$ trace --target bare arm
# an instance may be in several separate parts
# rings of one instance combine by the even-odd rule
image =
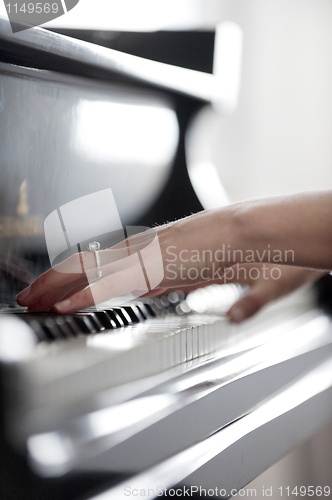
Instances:
[[[223,282],[224,269],[240,263],[248,264],[255,262],[310,268],[328,271],[332,269],[332,191],[311,193],[249,201],[199,213],[156,229],[159,243],[158,252],[155,248],[146,254],[145,259],[150,269],[157,268],[161,252],[164,270],[164,278],[158,283],[159,288],[185,287],[208,281]],[[136,266],[124,265],[124,258],[114,259],[114,252],[119,252],[120,257],[125,257],[128,243],[113,249],[101,252],[103,273],[103,277],[93,285],[95,294],[91,294],[91,288],[87,288],[87,265],[81,272],[77,265],[77,256],[44,273],[25,291],[18,296],[17,301],[33,310],[45,310],[53,308],[60,312],[71,312],[92,305],[97,297],[100,302],[133,290],[140,285]],[[139,249],[144,247],[145,236],[136,236],[131,239],[130,247]],[[88,251],[83,257],[84,262],[92,261]]]
[[[290,265],[326,270],[332,270],[332,191],[305,193],[298,195],[252,200],[222,208],[202,212],[184,219],[165,229],[161,227],[160,240],[163,244],[165,255],[172,244],[176,246],[172,253],[177,252],[181,261],[180,251],[187,248],[191,253],[195,249],[199,249],[201,256],[201,264],[204,264],[203,257],[208,258],[210,249],[216,262],[221,261],[226,268],[238,263],[254,261]]]
[[[276,257],[280,250],[284,260],[283,264],[330,270],[332,269],[332,191],[327,191],[312,193],[307,193],[290,196],[272,198],[248,202],[240,205],[235,215],[236,234],[240,241],[240,247],[261,250],[260,255],[265,250],[271,249],[270,253],[266,252],[263,261],[268,262],[273,258],[272,251]]]

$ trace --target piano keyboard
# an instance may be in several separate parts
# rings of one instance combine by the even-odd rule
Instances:
[[[329,356],[332,352],[330,320],[313,307],[311,294],[282,302],[274,306],[242,325],[231,325],[223,314],[212,313],[216,305],[220,311],[229,307],[225,299],[227,288],[213,286],[176,301],[171,296],[151,301],[79,312],[71,316],[57,316],[52,313],[28,313],[16,308],[4,309],[0,315],[0,345],[6,338],[17,355],[18,346],[26,343],[27,349],[21,351],[21,359],[10,359],[9,349],[0,349],[5,393],[11,398],[6,403],[6,432],[11,445],[19,451],[27,450],[29,462],[38,475],[52,477],[72,472],[107,471],[136,474],[199,442],[252,411],[258,403]],[[231,288],[233,302],[238,297],[239,289]],[[60,452],[54,454],[53,447]]]
[[[3,304],[0,308],[0,314],[13,314],[24,320],[33,329],[37,342],[61,340],[80,336],[107,332],[139,323],[152,318],[167,318],[184,315],[192,312],[203,313],[212,311],[224,314],[239,296],[241,288],[235,285],[215,285],[193,292],[185,299],[182,291],[173,291],[164,296],[128,304],[118,307],[111,306],[92,308],[69,315],[59,315],[51,311],[39,313],[27,311],[22,307]]]
[[[127,305],[122,307],[83,311],[70,315],[59,315],[53,312],[37,313],[27,312],[18,308],[12,309],[2,310],[2,313],[6,312],[11,314],[15,314],[25,321],[33,330],[38,341],[52,341],[71,338],[81,335],[86,335],[99,333],[120,328],[137,323],[156,316],[156,313],[150,305],[143,303],[139,305]]]
[[[1,315],[17,318],[28,324],[34,339],[34,345],[23,368],[24,374],[23,386],[35,388],[33,397],[28,403],[34,407],[57,406],[60,401],[64,404],[83,399],[92,394],[166,371],[177,366],[211,354],[221,348],[226,346],[232,337],[233,328],[222,314],[205,314],[194,312],[195,299],[191,308],[181,292],[172,292],[167,296],[143,302],[125,304],[121,307],[110,307],[81,311],[71,315],[58,315],[52,312],[38,313],[26,312],[23,308],[13,307],[2,307]],[[239,295],[239,288],[226,285],[226,289],[220,288],[219,299],[225,310]],[[208,302],[211,307],[213,297],[216,304],[216,288],[211,288]],[[205,291],[200,300],[201,309],[207,300]],[[219,311],[223,312],[222,306]]]
[[[17,308],[4,308],[0,316],[2,331],[6,330],[6,320],[17,322],[8,326],[15,351],[18,343],[22,344],[21,332],[30,336],[29,349],[19,364],[20,382],[16,397],[23,414],[41,410],[49,415],[45,421],[51,423],[61,407],[63,415],[76,410],[82,404],[86,405],[102,391],[107,391],[162,374],[171,376],[172,369],[186,370],[214,356],[217,351],[223,350],[226,355],[232,349],[250,348],[262,342],[260,335],[266,335],[267,325],[277,324],[279,311],[271,311],[243,325],[231,325],[222,313],[239,297],[240,288],[227,285],[213,285],[204,289],[198,290],[184,300],[181,296],[174,300],[174,295],[144,302],[81,312],[69,316],[60,316],[53,313],[29,313]],[[299,307],[291,307],[287,317],[287,309],[283,311],[282,321],[296,317],[308,308],[308,302],[301,300]],[[245,347],[242,342],[250,338],[250,343]],[[27,330],[25,322],[30,326]]]

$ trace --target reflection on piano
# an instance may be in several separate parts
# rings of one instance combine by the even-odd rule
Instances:
[[[0,209],[1,264],[0,359],[1,393],[1,460],[1,499],[92,499],[123,498],[136,490],[145,492],[141,497],[153,498],[163,489],[181,485],[219,490],[219,497],[230,497],[332,417],[332,334],[330,317],[316,306],[312,290],[279,302],[242,326],[229,325],[223,314],[242,291],[234,285],[213,285],[184,297],[178,290],[159,298],[87,310],[66,317],[48,313],[29,313],[14,305],[14,294],[47,266],[42,224],[44,217],[65,202],[111,185],[125,224],[160,222],[201,208],[192,191],[181,213],[166,214],[154,204],[170,176],[174,180],[173,162],[184,178],[184,131],[193,112],[205,101],[219,99],[219,107],[233,105],[222,88],[217,90],[215,76],[173,68],[94,46],[39,29],[28,30],[12,36],[8,22],[0,20],[1,91],[0,96],[1,130]],[[95,157],[87,150],[93,146],[90,134],[98,125],[97,118],[104,108],[115,111],[117,104],[146,107],[170,118],[167,132],[180,140],[164,145],[164,158],[155,157],[146,170],[131,157],[124,162],[99,148]],[[87,111],[97,120],[87,129]],[[180,129],[173,127],[176,112]],[[187,75],[180,85],[178,75]]]

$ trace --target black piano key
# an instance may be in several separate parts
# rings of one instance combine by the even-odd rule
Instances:
[[[117,328],[119,328],[125,326],[123,321],[120,315],[112,308],[107,308],[109,309],[105,309],[106,312],[109,316],[115,323]]]
[[[145,308],[149,313],[151,317],[156,317],[157,315],[157,314],[154,308],[153,308],[151,303],[144,303]]]
[[[148,307],[150,312],[151,312],[152,316],[157,317],[160,315],[160,310],[157,306],[155,302],[152,300],[148,301],[150,302],[145,303],[146,307]]]
[[[97,310],[99,311],[94,311],[94,315],[98,318],[100,322],[106,330],[107,329],[113,329],[117,328],[117,326],[114,320],[109,316],[105,310]]]
[[[140,312],[136,306],[134,305],[126,305],[128,306],[123,306],[123,307],[130,317],[133,323],[137,323],[141,321],[141,317]]]
[[[66,316],[66,322],[72,334],[72,336],[77,336],[81,333],[79,328],[75,320],[72,316]]]
[[[80,311],[76,313],[75,312],[75,316],[83,316],[87,318],[93,326],[93,332],[90,333],[97,333],[105,330],[105,327],[104,327],[95,313],[95,310],[94,312],[88,311]]]
[[[124,308],[120,307],[114,307],[116,308],[112,308],[121,318],[123,322],[124,325],[127,326],[131,324],[132,322],[132,320],[130,316],[126,310]]]
[[[51,317],[47,317],[49,318],[44,318],[41,325],[47,336],[52,340],[58,339],[62,339],[66,337],[63,332],[59,325],[57,323],[55,319]]]
[[[139,303],[141,304],[137,304],[136,306],[143,318],[143,319],[147,319],[152,316],[149,309],[148,309],[144,303]]]
[[[142,305],[136,305],[136,310],[140,321],[144,321],[146,318],[147,320],[148,314],[144,314],[143,309],[141,306]]]
[[[89,313],[89,317],[91,321],[94,325],[96,329],[97,332],[101,332],[105,330],[105,327],[103,326],[95,312],[91,313]]]
[[[64,332],[62,331],[61,326],[57,325],[54,319],[54,313],[47,313],[49,312],[41,313],[33,313],[22,311],[17,311],[14,315],[18,315],[31,326],[36,334],[37,338],[44,340],[51,340],[65,338],[66,336]],[[38,323],[39,327],[36,327]]]
[[[155,297],[153,301],[153,303],[157,309],[159,313],[159,314],[166,309],[164,305],[159,297]]]
[[[173,292],[173,295],[169,295],[167,301],[165,296],[158,298],[151,299],[147,298],[144,302],[132,303],[117,307],[113,307],[105,309],[89,309],[85,311],[80,311],[71,315],[59,315],[53,311],[39,312],[30,312],[20,307],[9,308],[8,306],[1,308],[0,312],[18,315],[28,323],[35,333],[36,337],[39,341],[50,341],[75,337],[81,334],[87,335],[101,332],[107,330],[112,330],[143,321],[150,318],[172,314],[176,314],[176,307],[174,307],[181,298]]]
[[[86,334],[97,333],[97,331],[94,325],[91,321],[89,316],[88,315],[76,313],[73,317],[81,333]]]
[[[57,316],[59,317],[55,317],[54,319],[57,325],[60,329],[65,338],[69,338],[73,336],[72,331],[69,325],[66,317],[62,316]]]
[[[50,340],[44,329],[42,327],[40,323],[40,322],[35,319],[31,319],[27,321],[27,322],[30,327],[34,332],[38,341],[41,341],[39,342]]]

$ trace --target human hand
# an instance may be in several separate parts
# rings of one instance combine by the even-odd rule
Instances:
[[[200,214],[132,236],[110,249],[99,251],[101,278],[96,280],[96,262],[93,252],[83,252],[72,256],[38,277],[33,284],[17,296],[17,300],[20,305],[28,307],[30,311],[45,311],[53,309],[60,313],[70,313],[128,293],[138,296],[157,293],[163,289],[178,288],[212,280],[214,271],[214,262],[206,260],[205,255],[210,255],[214,231],[211,232],[214,221],[211,212],[201,212]],[[218,263],[218,280],[222,277],[225,265]],[[192,260],[184,257],[198,251],[199,258]],[[224,233],[228,224],[225,221]]]
[[[239,299],[228,311],[227,315],[232,322],[239,323],[255,314],[268,304],[273,301],[294,291],[304,285],[309,285],[314,283],[325,274],[325,272],[308,269],[289,266],[278,266],[271,264],[261,264],[253,263],[251,264],[239,264],[228,270],[224,277],[224,283],[239,283],[243,285],[249,285],[250,287],[246,294]]]
[[[294,207],[293,198],[275,199],[273,203],[264,201],[232,205],[218,209],[204,211],[186,218],[131,237],[111,249],[100,251],[102,277],[97,280],[94,256],[92,252],[85,252],[75,255],[41,275],[30,287],[19,294],[17,298],[18,303],[32,311],[43,311],[54,309],[60,313],[70,313],[133,291],[136,297],[161,289],[190,287],[209,282],[223,282],[224,270],[238,264],[250,269],[246,256],[257,256],[260,263],[276,262],[285,263],[291,266],[299,265],[304,267],[298,271],[288,266],[279,279],[267,282],[256,280],[242,307],[248,312],[242,317],[248,317],[270,300],[289,292],[309,280],[313,281],[321,275],[318,271],[309,272],[306,267],[330,268],[330,238],[324,225],[315,230],[330,204],[330,194],[323,199],[325,204],[323,210],[319,202],[317,218],[306,224],[305,229],[297,235],[293,219],[285,219],[291,208],[295,208],[300,223],[303,219],[302,206],[314,210],[316,198],[296,198]],[[158,245],[150,245],[152,233],[157,236]],[[285,227],[278,226],[277,210],[280,220],[285,221]],[[235,307],[228,315],[235,321]],[[139,252],[143,255],[144,267],[139,259]],[[151,286],[147,286],[146,274],[148,278]],[[289,252],[292,260],[286,260]],[[324,251],[327,257],[320,258]]]
[[[234,283],[247,286],[244,295],[234,303],[227,313],[228,318],[235,323],[239,323],[253,316],[267,305],[277,299],[287,295],[299,288],[306,285],[311,285],[327,273],[327,272],[289,266],[280,266],[272,264],[253,263],[249,264],[238,264],[228,269],[220,280],[208,281],[210,282],[191,286],[182,287],[181,290],[186,295],[194,291],[212,283],[221,284],[227,284]],[[170,292],[172,289],[164,289],[151,292],[148,296],[164,295]]]

